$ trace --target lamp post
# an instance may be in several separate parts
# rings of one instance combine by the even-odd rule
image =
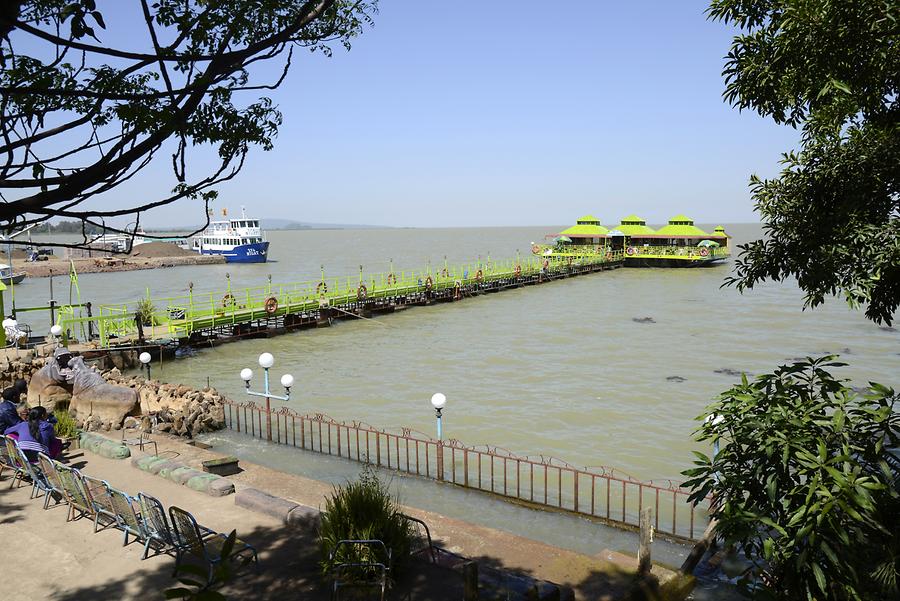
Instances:
[[[147,374],[147,381],[150,382],[150,370],[151,356],[147,351],[140,353],[139,358],[140,363],[142,364],[142,368],[146,368]]]
[[[437,439],[442,440],[442,410],[446,404],[447,399],[445,395],[441,393],[435,393],[431,398],[431,405],[435,408],[437,424]]]
[[[271,414],[270,399],[273,398],[277,400],[286,401],[290,400],[290,389],[294,382],[293,376],[289,374],[285,374],[281,377],[280,381],[286,392],[284,396],[275,395],[271,393],[269,385],[269,370],[274,364],[274,358],[272,354],[266,352],[259,355],[258,362],[264,371],[264,391],[260,392],[250,391],[250,382],[253,376],[252,370],[248,368],[244,368],[240,373],[241,379],[245,382],[246,392],[248,395],[265,397],[266,401],[267,425],[267,440],[272,441],[271,430]]]
[[[61,326],[57,324],[53,324],[50,329],[50,333],[52,338],[52,342],[55,348],[59,348],[59,338],[63,331]]]
[[[438,480],[444,480],[444,474],[443,448],[442,433],[442,410],[446,404],[446,396],[441,393],[435,393],[431,398],[431,403],[435,410],[437,425],[437,441],[436,448],[437,474]]]

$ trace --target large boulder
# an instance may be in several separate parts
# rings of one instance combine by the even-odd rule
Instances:
[[[93,416],[99,417],[103,422],[111,423],[114,427],[120,426],[126,416],[140,416],[140,407],[137,390],[130,388],[109,384],[99,373],[85,366],[81,357],[73,357],[69,362],[69,366],[73,373],[73,392],[69,411],[74,411],[76,419],[83,420]]]

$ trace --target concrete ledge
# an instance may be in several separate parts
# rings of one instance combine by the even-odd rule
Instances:
[[[319,510],[314,508],[303,505],[298,505],[286,515],[286,523],[293,526],[312,526],[318,528],[321,514]]]
[[[246,488],[235,494],[235,504],[244,508],[271,516],[287,524],[295,525],[310,521],[310,511],[318,517],[318,511],[252,488]]]
[[[148,473],[154,474],[207,495],[218,497],[234,493],[234,483],[222,477],[197,470],[177,461],[152,455],[145,456],[133,458],[131,462],[132,466]]]
[[[125,445],[119,442],[88,432],[82,432],[79,440],[81,448],[104,457],[112,459],[125,459],[131,456],[130,449]]]

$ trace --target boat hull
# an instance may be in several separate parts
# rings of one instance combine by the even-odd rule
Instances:
[[[267,260],[269,241],[264,242],[240,245],[228,250],[223,250],[204,248],[199,251],[202,255],[220,255],[225,257],[226,262],[231,263],[265,263]]]
[[[10,276],[6,276],[0,277],[0,281],[5,285],[18,284],[24,280],[27,274],[23,272],[21,273],[17,273]]]

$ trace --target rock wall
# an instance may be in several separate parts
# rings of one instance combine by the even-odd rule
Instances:
[[[148,382],[141,376],[124,376],[117,367],[99,372],[108,383],[135,389],[139,397],[141,413],[140,417],[125,417],[124,424],[129,427],[141,426],[145,431],[165,432],[175,435],[191,438],[199,434],[219,430],[225,428],[224,397],[212,388],[196,389],[183,385],[162,383],[156,380]],[[47,359],[41,356],[28,355],[17,358],[0,360],[0,389],[10,386],[16,379],[24,379],[30,382],[33,375],[46,364]],[[88,415],[85,419],[78,419],[81,428],[86,431],[122,429],[122,423],[105,420],[98,415]],[[29,403],[36,404],[29,395]]]

